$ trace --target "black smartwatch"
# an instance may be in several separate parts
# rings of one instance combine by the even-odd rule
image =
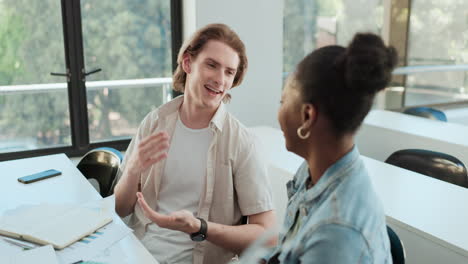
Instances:
[[[196,242],[200,242],[205,240],[207,236],[206,234],[207,232],[207,223],[204,219],[196,217],[201,221],[200,231],[190,234],[191,240]]]

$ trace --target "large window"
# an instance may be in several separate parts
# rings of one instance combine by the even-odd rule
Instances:
[[[427,0],[284,0],[284,71],[286,76],[304,56],[313,50],[322,46],[332,44],[346,45],[355,33],[361,31],[369,31],[379,34],[399,51],[399,66],[405,66],[397,69],[392,83],[396,87],[391,87],[381,94],[378,107],[397,110],[412,106],[431,105],[448,106],[455,102],[459,106],[468,104],[468,40],[467,21],[468,0],[449,0],[445,1]]]
[[[136,1],[126,0],[106,1],[76,0],[33,0],[1,0],[0,5],[0,160],[62,152],[72,155],[79,155],[94,147],[106,145],[124,149],[145,114],[171,98],[171,79],[174,56],[180,44],[180,0],[152,0]]]
[[[332,44],[347,45],[356,32],[372,32],[380,34],[383,26],[383,9],[382,0],[284,0],[283,69],[285,75],[293,71],[296,64],[309,53],[315,49],[323,46]]]
[[[63,146],[71,146],[71,135],[69,105],[68,101],[67,80],[49,75],[51,71],[62,71],[66,69],[64,53],[64,44],[60,1],[53,0],[41,1],[15,0],[0,1],[0,152],[8,152],[39,148],[45,148]]]
[[[134,134],[139,123],[150,110],[166,101],[170,87],[172,70],[171,57],[171,32],[170,1],[164,0],[141,1],[125,0],[106,1],[82,0],[81,5],[85,66],[91,70],[98,69],[102,70],[86,78],[88,119],[91,142],[95,142],[126,138]]]
[[[412,0],[409,22],[408,58],[407,63],[416,72],[407,75],[406,85],[407,89],[405,101],[405,106],[445,103],[468,100],[468,92],[466,88],[468,84],[468,33],[467,29],[468,23],[468,1],[462,0],[449,0],[445,1],[429,0]]]

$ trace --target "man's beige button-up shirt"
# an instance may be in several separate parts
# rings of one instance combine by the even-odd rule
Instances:
[[[242,217],[268,211],[273,209],[271,192],[267,176],[266,164],[257,149],[255,137],[236,119],[227,112],[222,102],[209,125],[213,133],[213,138],[208,151],[206,178],[202,179],[205,183],[199,203],[197,216],[212,222],[228,225],[239,225]],[[179,112],[180,105],[183,101],[183,96],[179,96],[148,114],[141,123],[136,135],[132,140],[126,152],[126,157],[130,156],[140,141],[148,136],[161,131],[165,131],[172,137]],[[164,170],[165,160],[163,160],[141,174],[140,182],[143,195],[151,208],[157,209],[157,202],[161,177]],[[193,264],[200,264],[227,263],[235,254],[206,241],[197,243],[193,253]],[[133,228],[137,237],[142,238],[150,221],[145,216],[137,202],[128,224]],[[125,158],[120,168],[120,172],[124,171],[127,158]],[[179,159],[190,159],[189,145],[187,155]]]

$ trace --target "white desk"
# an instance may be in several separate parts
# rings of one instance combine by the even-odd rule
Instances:
[[[52,155],[4,162],[0,162],[0,214],[21,204],[29,204],[45,202],[52,203],[83,203],[89,201],[101,199],[101,197],[98,193],[76,168],[70,160],[63,154]],[[131,234],[111,247],[111,252],[115,250],[123,252],[126,256],[129,263],[146,263],[159,264],[134,235]],[[56,169],[62,172],[62,175],[41,181],[29,184],[18,183],[17,178],[47,169]],[[116,214],[113,221],[121,221]]]
[[[456,157],[468,166],[468,126],[459,124],[429,119],[395,112],[379,110],[372,110],[365,119],[363,124],[356,136],[356,142],[359,147],[361,154],[384,162],[396,150],[415,148],[442,152]]]
[[[369,173],[375,189],[384,206],[388,224],[394,228],[404,243],[407,253],[407,263],[449,263],[453,264],[460,263],[468,263],[468,189],[444,182],[372,159],[362,156]],[[269,162],[269,166],[275,168],[276,173],[271,174],[270,180],[274,189],[284,189],[284,191],[275,191],[275,197],[274,201],[287,201],[284,183],[286,178],[291,179],[303,160],[285,149],[283,133],[279,130],[267,127],[249,128],[258,138],[262,142],[263,152]],[[285,205],[275,204],[281,211]],[[271,177],[282,177],[277,179]],[[279,184],[284,186],[274,186]]]

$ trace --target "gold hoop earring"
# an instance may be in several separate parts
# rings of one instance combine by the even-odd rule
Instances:
[[[303,139],[307,139],[310,135],[310,131],[308,131],[304,136],[302,133],[303,128],[302,126],[297,129],[297,134],[299,138]]]

